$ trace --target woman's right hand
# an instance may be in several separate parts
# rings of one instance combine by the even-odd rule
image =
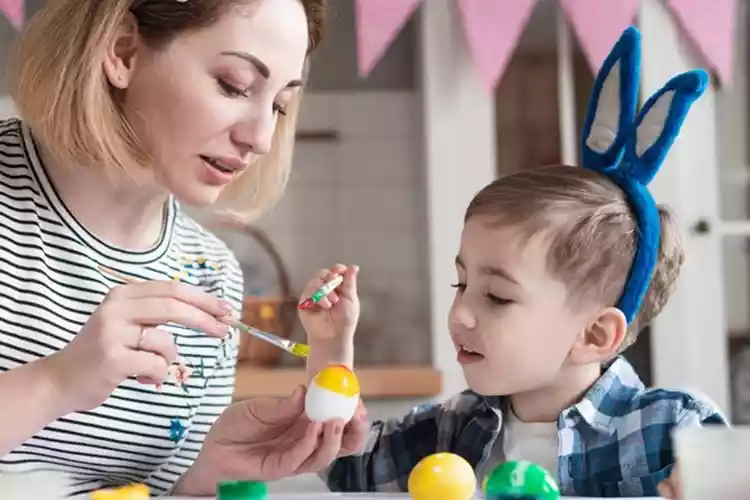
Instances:
[[[48,374],[61,393],[67,412],[91,409],[101,405],[126,377],[136,376],[140,382],[159,385],[168,377],[170,365],[177,359],[177,350],[172,334],[156,327],[168,323],[173,323],[201,331],[212,337],[224,338],[229,328],[220,320],[234,313],[229,303],[206,293],[197,287],[177,281],[163,281],[155,280],[113,287],[90,317],[83,328],[65,348],[47,358]]]

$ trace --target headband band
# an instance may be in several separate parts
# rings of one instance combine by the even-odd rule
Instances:
[[[623,190],[636,219],[637,229],[636,249],[627,280],[617,305],[630,323],[638,311],[651,281],[658,260],[661,232],[660,218],[656,204],[647,187],[658,171],[679,132],[691,106],[703,93],[709,81],[709,76],[704,70],[695,70],[683,73],[671,79],[645,103],[636,117],[641,49],[640,34],[636,28],[630,26],[624,32],[604,62],[595,80],[582,132],[582,153],[583,167],[606,175]]]

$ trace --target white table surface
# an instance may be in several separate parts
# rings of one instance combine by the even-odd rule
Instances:
[[[348,494],[340,493],[275,493],[271,493],[268,498],[271,500],[373,500],[396,499],[401,499],[405,500],[411,497],[407,494],[391,494],[383,493],[379,494],[371,493]],[[561,497],[567,500],[606,500],[602,498],[582,497]],[[174,500],[212,500],[207,498],[183,497],[165,497]],[[639,497],[637,498],[631,498],[628,500],[661,500],[656,497]],[[478,500],[482,497],[476,496]]]

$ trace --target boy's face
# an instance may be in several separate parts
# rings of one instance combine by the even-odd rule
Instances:
[[[464,227],[456,266],[458,275],[456,293],[449,315],[449,327],[469,388],[483,395],[503,395],[516,394],[552,385],[563,367],[568,363],[568,354],[586,327],[587,321],[583,313],[572,310],[567,303],[568,291],[565,285],[547,274],[547,244],[540,236],[528,240],[515,227],[492,224],[485,218],[478,216],[471,218]]]

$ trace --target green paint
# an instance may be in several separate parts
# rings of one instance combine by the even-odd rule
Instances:
[[[268,489],[265,483],[261,482],[247,481],[228,481],[217,484],[217,500],[268,500]]]

